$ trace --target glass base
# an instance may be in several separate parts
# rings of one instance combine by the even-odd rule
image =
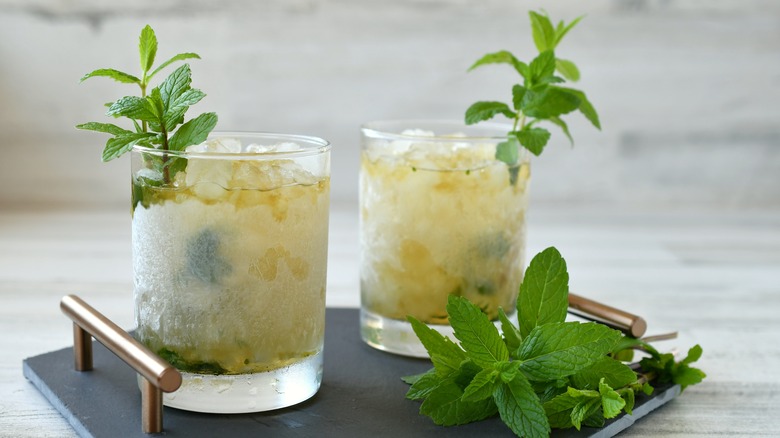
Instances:
[[[423,358],[429,357],[427,351],[415,334],[410,323],[406,321],[388,318],[361,308],[360,315],[360,325],[361,337],[367,344],[377,349],[400,355]],[[432,325],[428,325],[457,343],[451,325]]]
[[[360,315],[360,326],[361,336],[364,342],[377,349],[395,354],[412,357],[429,358],[427,351],[414,332],[410,322],[385,317],[361,308]],[[441,334],[450,338],[454,343],[459,344],[450,325],[427,324]],[[518,324],[514,313],[508,316],[513,323]],[[500,321],[496,320],[494,324],[500,333],[501,329]]]
[[[316,354],[292,365],[268,372],[238,375],[207,375],[182,372],[183,381],[181,387],[176,392],[163,394],[163,402],[165,406],[191,411],[207,413],[247,413],[267,411],[290,406],[311,398],[318,390],[321,384],[323,364],[322,350]]]

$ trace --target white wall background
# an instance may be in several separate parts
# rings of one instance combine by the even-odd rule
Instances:
[[[648,208],[769,209],[780,207],[780,2],[771,0],[613,0],[571,1],[467,0],[315,0],[209,1],[136,0],[128,3],[93,0],[0,0],[0,209],[58,207],[125,208],[129,203],[129,164],[126,158],[102,165],[99,159],[105,137],[72,128],[77,123],[105,120],[103,103],[136,90],[100,77],[78,85],[78,79],[93,68],[112,67],[137,73],[137,36],[143,24],[152,24],[160,40],[159,59],[184,51],[198,51],[204,60],[193,62],[194,85],[209,94],[192,112],[216,111],[220,117],[219,129],[293,132],[325,137],[333,143],[333,197],[336,202],[356,201],[360,124],[368,120],[394,118],[460,118],[470,103],[477,100],[506,100],[515,78],[511,70],[498,66],[465,74],[468,66],[486,52],[507,49],[528,60],[534,53],[526,11],[543,6],[556,20],[588,15],[559,48],[559,55],[577,62],[584,76],[580,84],[601,114],[603,133],[593,129],[577,114],[569,122],[577,144],[573,150],[557,131],[545,154],[533,164],[533,201],[536,205],[570,203]]]

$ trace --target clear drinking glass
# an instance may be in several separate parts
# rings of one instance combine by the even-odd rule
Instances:
[[[405,318],[410,315],[447,335],[453,334],[445,312],[448,295],[464,296],[482,308],[492,320],[497,320],[499,306],[510,316],[514,314],[525,262],[525,214],[528,201],[529,156],[521,149],[519,163],[511,167],[495,158],[496,145],[505,140],[512,126],[490,123],[468,126],[461,122],[400,120],[368,123],[363,126],[360,179],[360,223],[361,335],[364,341],[376,348],[403,355],[425,357],[427,353]]]
[[[291,135],[256,133],[222,133],[212,135],[206,143],[190,147],[184,152],[169,152],[136,146],[132,152],[132,231],[135,298],[136,338],[181,371],[184,379],[180,390],[163,396],[166,406],[201,412],[226,413],[255,412],[285,407],[310,398],[319,388],[322,375],[330,173],[330,144],[318,138]]]

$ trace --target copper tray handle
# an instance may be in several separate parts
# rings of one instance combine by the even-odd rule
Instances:
[[[183,380],[178,370],[152,352],[99,312],[75,295],[67,295],[60,301],[60,309],[73,321],[75,370],[80,371],[88,371],[93,369],[92,348],[91,338],[93,337],[126,363],[144,378],[141,385],[142,401],[142,429],[144,433],[162,433],[163,404],[162,399],[162,392],[172,392],[178,390]]]
[[[645,334],[647,327],[646,321],[641,317],[630,313],[583,297],[575,294],[569,293],[568,297],[569,313],[588,319],[597,321],[621,331],[632,337],[639,338]]]

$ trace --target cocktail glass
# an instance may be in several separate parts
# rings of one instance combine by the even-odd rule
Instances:
[[[509,166],[495,158],[496,145],[505,140],[512,126],[490,123],[466,127],[462,122],[402,120],[367,123],[363,126],[360,177],[360,243],[361,335],[363,340],[375,348],[403,355],[425,357],[427,353],[405,318],[410,315],[448,336],[452,334],[446,311],[448,294],[463,296],[479,306],[493,320],[497,319],[499,306],[509,315],[513,315],[525,264],[525,214],[528,201],[529,157],[522,149],[517,165]]]
[[[304,136],[258,133],[218,133],[201,145],[192,146],[179,153],[135,146],[132,152],[132,231],[136,330],[138,340],[183,372],[183,384],[179,390],[163,397],[166,406],[201,412],[226,413],[257,412],[289,406],[312,397],[319,388],[322,375],[330,173],[330,145],[322,139]]]

